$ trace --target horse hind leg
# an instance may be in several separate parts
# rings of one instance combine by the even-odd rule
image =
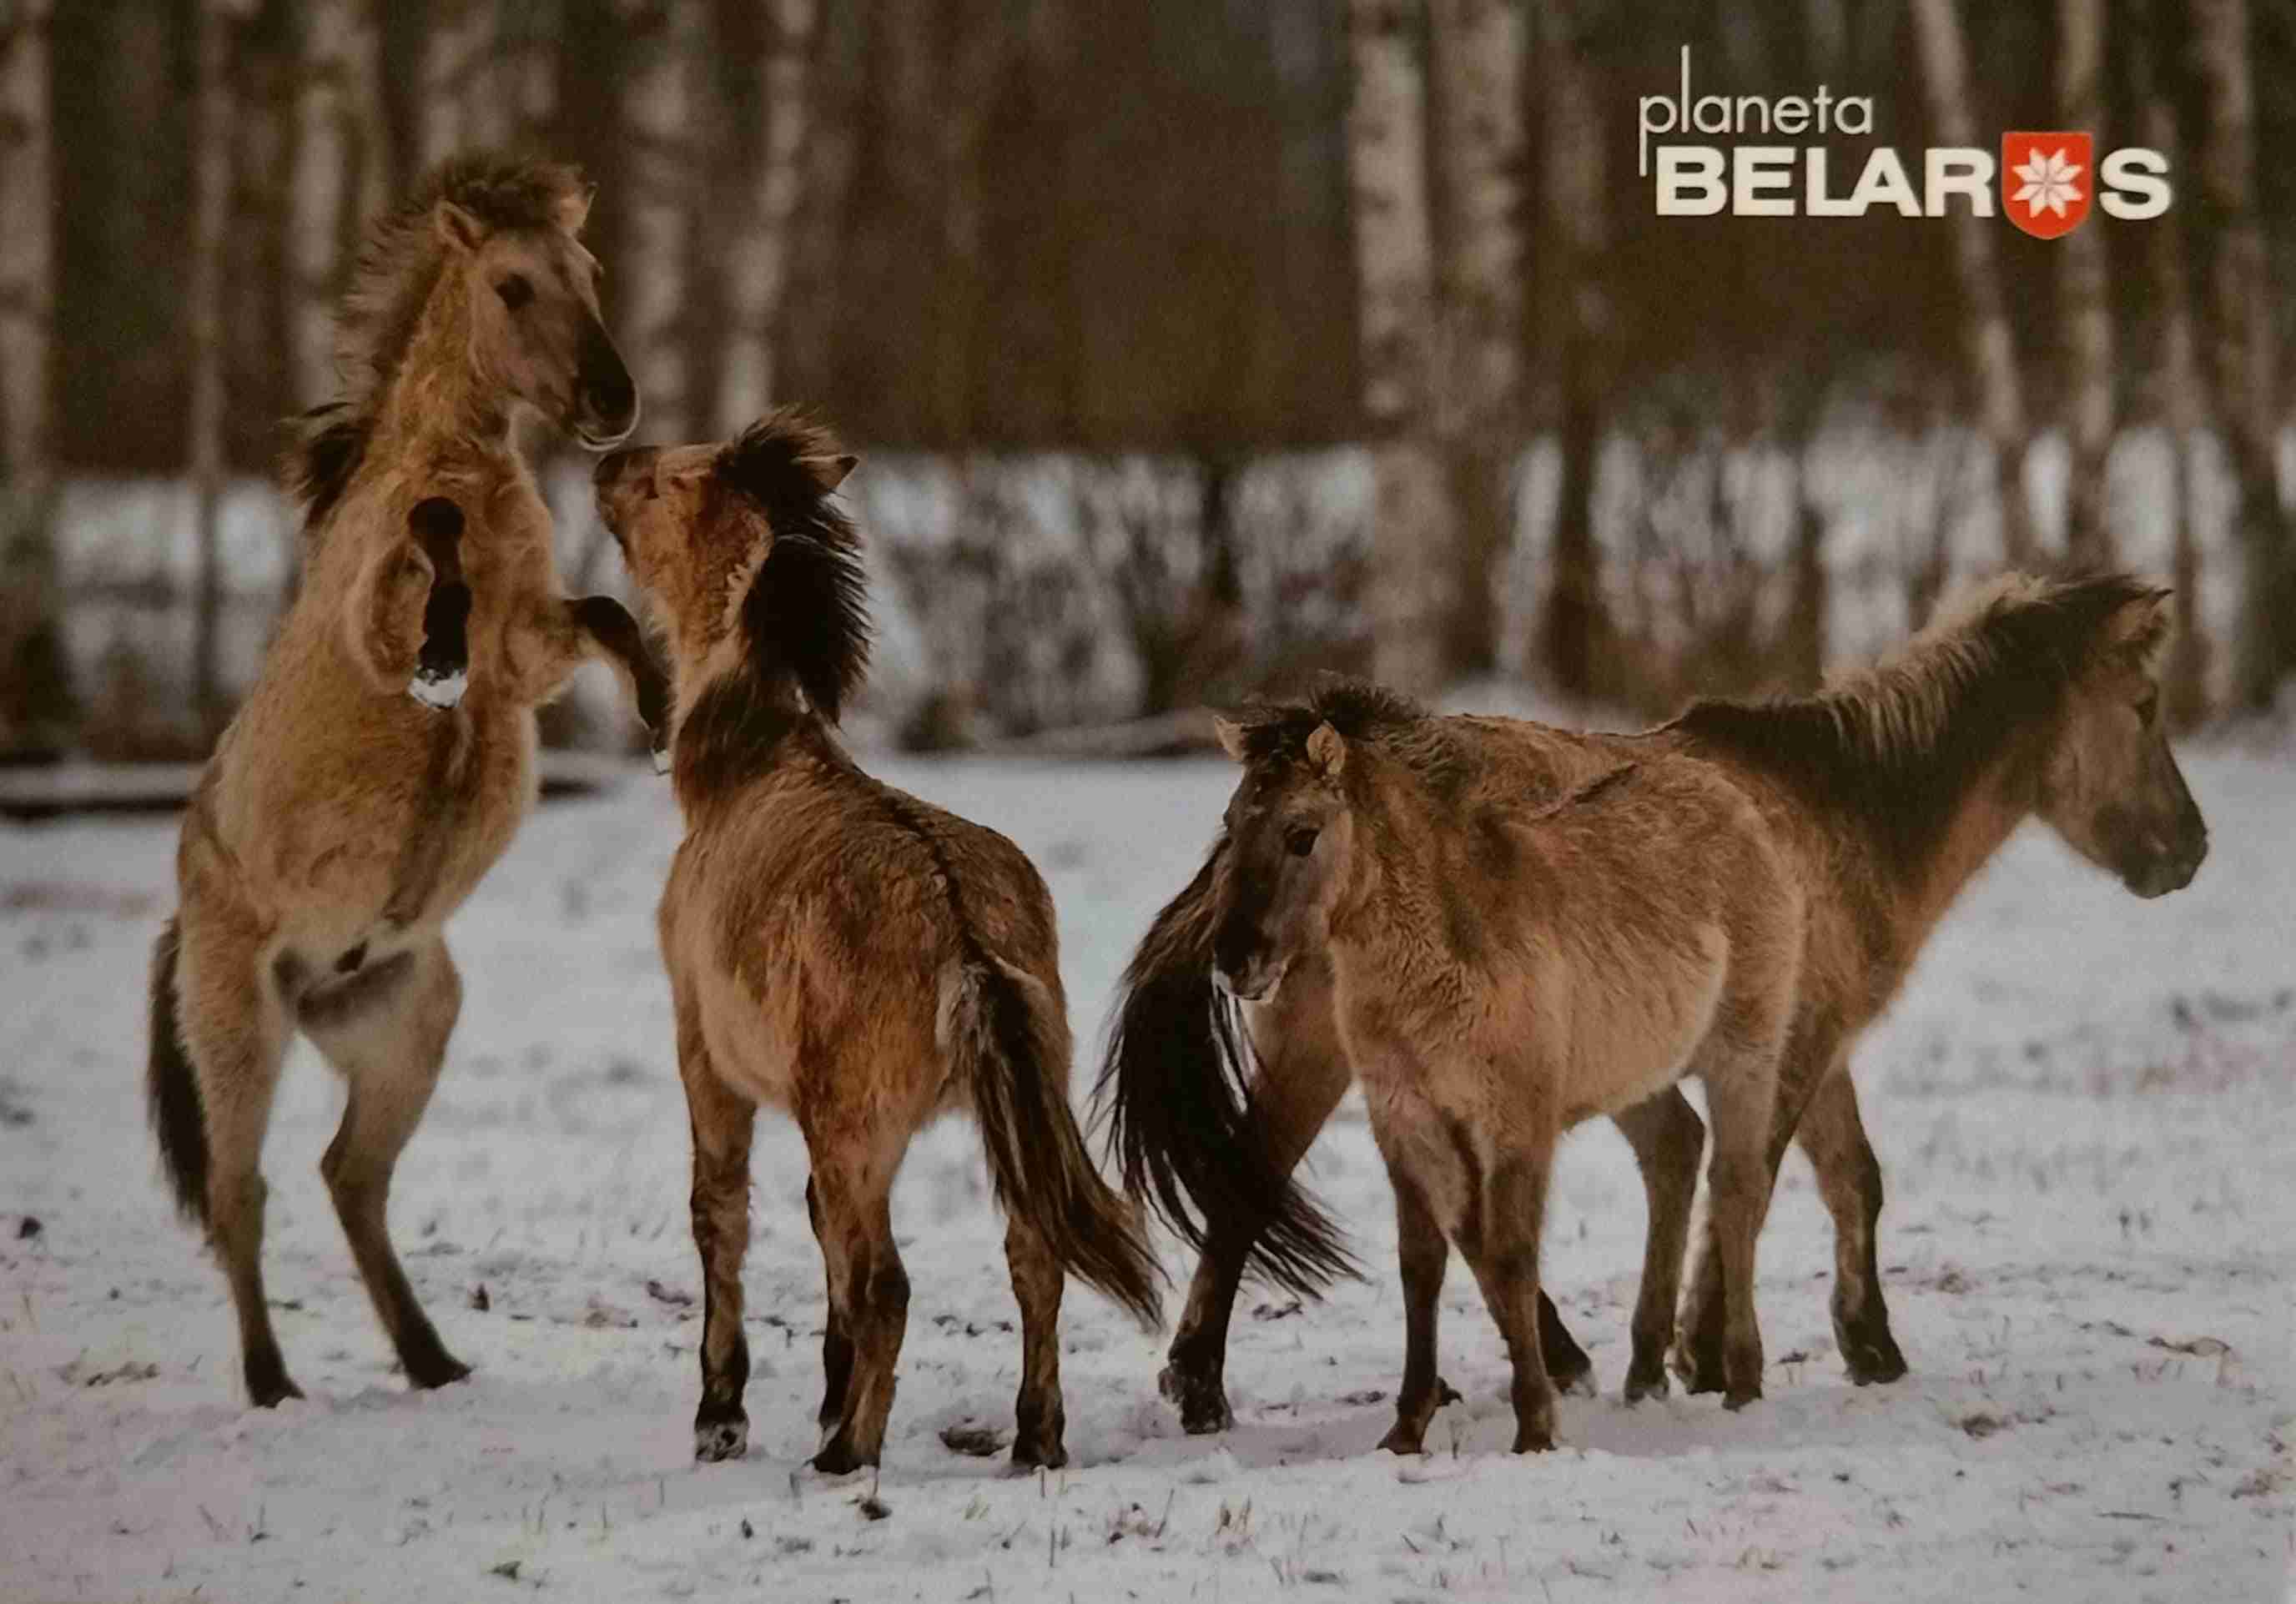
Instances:
[[[262,970],[258,937],[229,912],[202,910],[195,897],[186,897],[176,958],[175,1025],[196,1086],[207,1167],[201,1208],[209,1240],[227,1278],[241,1338],[243,1377],[250,1399],[259,1408],[304,1395],[288,1374],[269,1315],[260,1262],[267,1188],[259,1170],[260,1155],[287,1042],[287,1025],[275,978]]]
[[[1648,1214],[1644,1264],[1632,1324],[1632,1356],[1622,1395],[1629,1404],[1650,1395],[1664,1396],[1669,1389],[1666,1363],[1705,1140],[1705,1124],[1677,1089],[1670,1089],[1612,1117],[1631,1145],[1644,1184]]]
[[[1055,1256],[1034,1227],[1017,1214],[1008,1216],[1005,1242],[1008,1265],[1021,1318],[1022,1371],[1015,1409],[1016,1428],[1011,1461],[1017,1467],[1057,1469],[1068,1463],[1064,1444],[1065,1413],[1060,1379],[1059,1320],[1065,1278]]]
[[[864,1135],[826,1145],[808,1133],[830,1283],[833,1319],[840,1321],[852,1346],[851,1372],[838,1419],[812,1462],[824,1474],[839,1474],[878,1463],[895,1387],[898,1354],[904,1341],[910,1287],[890,1225],[890,1191],[899,1152],[882,1162]]]
[[[423,1390],[466,1379],[471,1369],[447,1350],[417,1298],[388,1235],[387,1209],[395,1164],[431,1099],[463,995],[459,978],[443,942],[434,938],[422,947],[390,955],[324,989],[304,995],[297,1017],[323,1055],[346,1079],[349,1094],[341,1123],[319,1166],[363,1280],[411,1385]]]
[[[805,1193],[809,1222],[824,1257],[826,1289],[826,1309],[823,1338],[824,1394],[816,1419],[824,1436],[843,1416],[851,1381],[854,1353],[852,1338],[845,1324],[843,1302],[839,1297],[835,1275],[827,1270],[832,1261],[832,1244],[825,1230],[816,1181],[808,1176]]]
[[[1852,1380],[1859,1386],[1896,1381],[1906,1373],[1907,1364],[1891,1332],[1878,1271],[1876,1227],[1882,1203],[1882,1174],[1862,1125],[1853,1084],[1846,1071],[1838,1070],[1822,1083],[1796,1130],[1795,1138],[1814,1166],[1821,1196],[1834,1223],[1836,1268],[1831,1311],[1839,1348]]]

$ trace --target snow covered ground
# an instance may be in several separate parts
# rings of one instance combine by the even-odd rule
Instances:
[[[690,1461],[699,1291],[685,1207],[687,1135],[651,912],[676,829],[667,790],[652,780],[541,812],[454,930],[470,996],[438,1101],[399,1169],[394,1228],[418,1286],[473,1381],[419,1397],[398,1380],[316,1173],[341,1093],[307,1048],[291,1062],[270,1147],[269,1281],[291,1368],[312,1397],[266,1414],[243,1408],[223,1283],[157,1184],[141,1103],[144,964],[170,886],[173,827],[148,822],[0,830],[0,1593],[13,1600],[602,1600],[1446,1599],[2280,1599],[2292,1578],[2296,1318],[2296,766],[2222,750],[2189,758],[2215,851],[2189,892],[2141,904],[2037,831],[2020,838],[1945,924],[1896,1012],[1864,1043],[1857,1072],[1890,1187],[1882,1256],[1910,1379],[1859,1391],[1841,1377],[1825,1313],[1831,1234],[1798,1158],[1761,1246],[1767,1400],[1735,1416],[1710,1398],[1618,1403],[1644,1209],[1624,1142],[1592,1126],[1565,1151],[1546,1256],[1547,1281],[1597,1363],[1603,1396],[1564,1401],[1559,1453],[1513,1459],[1503,1350],[1463,1269],[1445,1295],[1444,1369],[1464,1391],[1410,1463],[1376,1453],[1401,1361],[1390,1203],[1360,1114],[1345,1109],[1316,1155],[1316,1186],[1353,1223],[1374,1279],[1300,1312],[1246,1289],[1228,1371],[1240,1424],[1223,1439],[1185,1439],[1153,1388],[1162,1346],[1087,1291],[1070,1291],[1064,1337],[1070,1469],[1029,1479],[943,1446],[942,1428],[971,1419],[1009,1430],[1017,1338],[976,1142],[954,1121],[916,1144],[895,1206],[915,1295],[882,1483],[829,1483],[798,1467],[813,1444],[823,1289],[801,1204],[802,1151],[786,1124],[761,1125],[750,1259],[752,1457],[699,1469]],[[1096,1044],[1115,974],[1153,910],[1193,869],[1230,782],[1219,765],[1086,768],[884,762],[884,773],[1015,836],[1054,885],[1078,1035]]]

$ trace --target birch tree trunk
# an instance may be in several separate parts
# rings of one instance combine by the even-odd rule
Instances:
[[[627,229],[608,269],[620,287],[617,300],[625,352],[658,439],[692,439],[703,398],[689,395],[687,355],[680,340],[685,276],[685,197],[690,185],[700,181],[688,162],[688,101],[693,88],[697,15],[690,5],[651,9],[641,0],[619,0],[627,46],[615,70],[620,78],[620,136],[630,147],[623,180],[630,187],[621,216]],[[593,106],[580,114],[597,117],[606,110]]]
[[[2194,460],[2202,420],[2190,281],[2181,228],[2164,217],[2147,233],[2147,256],[2160,320],[2157,369],[2161,417],[2170,447],[2171,577],[2176,628],[2163,684],[2169,721],[2177,729],[2191,730],[2205,721],[2209,712],[2210,651],[2198,605],[2202,563],[2193,511]],[[2154,0],[2134,0],[2127,17],[2131,91],[2136,108],[2141,143],[2167,156],[2171,172],[2185,171],[2176,115],[2154,69],[2156,38]]]
[[[1965,362],[1977,393],[1980,428],[1991,450],[2005,556],[2012,566],[2030,566],[2038,554],[2023,476],[2028,444],[2027,417],[2011,330],[2005,315],[1992,248],[1997,219],[1975,217],[1967,208],[1951,208],[1956,274],[1964,306],[1961,337]],[[1914,28],[1935,143],[1950,146],[1977,146],[1963,34],[1954,0],[1911,0]]]
[[[385,204],[381,119],[376,91],[379,43],[375,0],[313,0],[303,21],[303,77],[296,108],[299,129],[292,183],[291,237],[293,361],[299,402],[307,408],[331,398],[339,385],[333,360],[334,322],[365,219]]]
[[[1431,66],[1435,84],[1437,159],[1445,205],[1438,237],[1444,327],[1438,343],[1436,428],[1443,444],[1456,517],[1451,614],[1442,637],[1447,673],[1486,673],[1496,667],[1500,619],[1494,581],[1511,541],[1513,465],[1519,439],[1521,322],[1525,16],[1513,0],[1431,0]]]
[[[1540,11],[1545,28],[1539,45],[1547,89],[1548,200],[1551,231],[1561,250],[1560,277],[1564,300],[1559,366],[1562,401],[1560,484],[1551,555],[1551,573],[1540,632],[1540,657],[1553,692],[1583,700],[1595,693],[1595,655],[1603,632],[1599,567],[1594,525],[1605,381],[1604,352],[1611,315],[1602,258],[1606,245],[1608,193],[1604,138],[1578,25],[1578,7],[1557,4]]]
[[[499,146],[506,141],[513,122],[512,84],[506,79],[507,53],[498,48],[496,7],[488,0],[432,0],[426,32],[421,44],[419,128],[421,167],[425,169],[456,152]]]
[[[2105,235],[2099,227],[2079,227],[2059,241],[2061,335],[2066,387],[2069,455],[2066,509],[2066,556],[2075,567],[2103,569],[2114,562],[2114,543],[2106,518],[2106,473],[2116,422],[2112,356],[2113,336]],[[2101,129],[2103,124],[2103,0],[2059,0],[2059,102],[2062,128]],[[2079,176],[2085,191],[2094,192],[2095,170]],[[2173,232],[2173,224],[2155,226],[2157,232]]]
[[[1359,315],[1364,410],[1373,432],[1374,514],[1371,601],[1374,675],[1409,691],[1431,690],[1441,675],[1440,634],[1449,613],[1448,558],[1456,545],[1456,530],[1441,454],[1431,437],[1431,379],[1435,341],[1435,283],[1428,188],[1425,80],[1422,70],[1419,8],[1406,0],[1350,0],[1350,40],[1354,82],[1347,127],[1360,299]]]
[[[2254,203],[2255,127],[2247,0],[2190,0],[2194,55],[2208,111],[2207,131],[2198,158],[2199,188],[2218,238],[2209,292],[2214,323],[2208,347],[2213,406],[2234,464],[2237,486],[2235,528],[2243,560],[2242,626],[2234,651],[2234,694],[2239,706],[2256,712],[2270,708],[2281,675],[2296,659],[2296,625],[2290,622],[2286,520],[2279,497],[2274,453],[2274,340],[2264,242]]]
[[[70,711],[62,648],[50,432],[53,416],[54,186],[48,0],[20,0],[0,32],[0,748],[53,736]]]
[[[810,110],[809,75],[816,17],[815,0],[773,0],[760,8],[751,0],[720,0],[717,44],[725,48],[736,13],[765,14],[757,96],[735,101],[730,167],[747,192],[740,197],[725,250],[726,326],[721,331],[713,409],[718,430],[738,429],[765,411],[775,397],[775,328],[789,274],[791,238],[800,192],[800,167]]]
[[[219,637],[223,597],[219,519],[224,475],[223,263],[231,185],[231,113],[228,49],[234,0],[199,0],[195,21],[195,64],[192,132],[192,212],[184,297],[191,371],[186,426],[189,470],[197,505],[197,564],[192,682],[195,713],[208,735],[220,730],[225,715],[219,675]]]

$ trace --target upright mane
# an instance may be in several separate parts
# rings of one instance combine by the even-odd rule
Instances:
[[[2053,721],[2106,640],[2106,626],[2123,607],[2157,593],[2133,576],[2116,574],[2059,580],[2011,573],[1980,586],[1939,613],[1932,624],[1887,659],[1842,675],[1816,694],[1759,701],[1712,698],[1694,702],[1666,728],[1726,749],[1856,816],[1894,847],[1901,862],[1917,860],[1940,841],[1972,784],[2010,752],[2017,734]]]
[[[1325,674],[1300,701],[1246,708],[1237,720],[1244,733],[1244,760],[1250,765],[1298,758],[1308,737],[1321,724],[1327,723],[1346,741],[1371,744],[1405,766],[1432,791],[1446,797],[1455,794],[1474,767],[1472,752],[1453,727],[1407,695],[1379,683],[1350,676]]]
[[[832,723],[839,721],[844,702],[865,679],[873,633],[866,605],[866,578],[855,528],[824,486],[818,465],[839,460],[842,450],[830,432],[792,408],[769,413],[723,448],[717,460],[717,483],[725,492],[745,498],[763,512],[774,536],[742,602],[739,622],[748,666],[767,688],[792,683],[813,708]]]
[[[462,208],[490,232],[556,227],[567,207],[578,201],[586,188],[577,168],[555,161],[479,153],[455,157],[435,168],[398,204],[370,222],[338,319],[335,356],[344,394],[296,419],[282,471],[289,489],[305,509],[306,536],[316,535],[363,460],[378,403],[393,379],[443,269],[446,251],[432,215],[442,201]]]

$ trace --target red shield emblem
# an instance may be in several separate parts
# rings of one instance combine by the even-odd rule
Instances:
[[[2055,239],[2076,228],[2088,214],[2095,188],[2091,135],[2086,132],[2009,132],[2003,135],[2001,181],[2004,210],[2009,220],[2023,232],[2042,239]]]

